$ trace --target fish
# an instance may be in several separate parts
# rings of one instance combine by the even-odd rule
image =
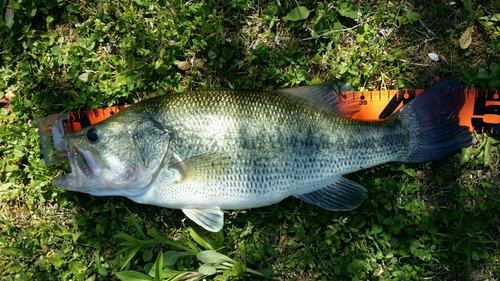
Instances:
[[[182,210],[187,217],[208,231],[219,232],[224,226],[224,211],[255,208],[275,204],[291,196],[329,211],[349,211],[357,208],[368,196],[367,188],[343,176],[357,171],[390,162],[428,162],[443,158],[461,148],[472,145],[472,136],[467,127],[460,126],[458,114],[465,101],[462,84],[457,76],[449,76],[429,88],[384,120],[362,121],[347,118],[360,109],[359,103],[347,97],[339,88],[339,83],[333,82],[274,91],[215,89],[188,91],[149,98],[136,103],[101,122],[62,136],[72,173],[55,177],[52,181],[53,185],[66,190],[86,193],[96,196],[124,196],[138,203]]]

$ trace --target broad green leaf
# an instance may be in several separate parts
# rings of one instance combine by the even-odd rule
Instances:
[[[479,261],[479,256],[477,252],[476,251],[472,251],[471,256],[472,259],[477,261],[478,259]]]
[[[213,239],[213,244],[211,245],[215,248],[213,249],[219,249],[223,247],[224,245],[224,231],[220,231],[212,235]]]
[[[272,18],[279,13],[280,9],[280,8],[279,4],[275,1],[272,1],[269,5],[268,9],[267,9],[262,12],[262,16],[264,20],[268,20]]]
[[[321,55],[317,53],[316,53],[312,60],[312,63],[315,64],[320,64],[322,59]]]
[[[409,21],[410,22],[412,23],[420,20],[423,17],[419,14],[414,12],[409,12],[405,15],[406,17]]]
[[[474,11],[472,7],[472,1],[470,0],[463,0],[463,2],[464,6],[469,13],[474,13]]]
[[[62,51],[60,47],[58,46],[53,46],[51,49],[51,53],[56,56],[60,56],[62,53]]]
[[[307,19],[310,13],[310,10],[303,6],[299,6],[287,13],[286,19],[290,20],[291,21],[297,21]]]
[[[55,255],[51,257],[51,262],[54,267],[58,268],[64,263],[66,262],[62,259],[62,258],[60,254],[55,254]]]
[[[37,11],[37,8],[35,3],[33,2],[35,1],[25,1],[27,2],[23,3],[26,10],[26,15],[31,18],[35,16]]]
[[[231,270],[232,271],[234,276],[239,276],[243,275],[246,271],[246,269],[247,269],[245,264],[241,262],[236,262]]]
[[[153,253],[152,249],[145,249],[142,253],[142,258],[144,262],[150,262],[153,257]]]
[[[76,261],[72,261],[74,262],[70,262],[69,267],[71,272],[79,279],[85,277],[86,273],[87,267],[80,262]]]
[[[182,257],[195,255],[195,254],[190,252],[184,251],[180,252],[176,251],[168,251],[164,253],[163,261],[164,260],[163,264],[164,268],[166,266],[171,266],[177,263],[177,260]]]
[[[414,169],[409,168],[405,168],[404,171],[406,174],[414,178],[417,176],[417,175]]]
[[[103,226],[101,224],[97,224],[96,227],[96,233],[99,234],[103,234],[105,230]]]
[[[7,8],[5,12],[5,24],[9,29],[13,26],[14,22],[14,9],[10,8]]]
[[[359,14],[359,9],[353,5],[349,3],[342,3],[338,9],[340,14],[340,15],[353,19],[357,19]]]
[[[323,82],[321,78],[316,76],[317,77],[314,77],[311,79],[311,83],[314,85],[319,84]]]
[[[467,163],[470,159],[473,153],[473,146],[470,146],[466,148],[462,148],[462,150],[459,159],[459,165],[463,165]]]
[[[0,248],[0,253],[4,255],[11,255],[20,256],[24,254],[24,253],[21,249],[12,247],[7,247],[3,248]]]
[[[179,257],[178,252],[179,251],[168,251],[164,253],[164,266],[170,266],[174,265],[177,261]]]
[[[49,15],[49,16],[46,17],[46,22],[49,23],[53,22],[54,18],[53,17]]]
[[[383,231],[383,227],[380,225],[379,225],[376,224],[372,226],[371,234],[377,234],[382,232]]]
[[[73,242],[76,242],[82,234],[82,232],[76,232],[78,233],[74,233],[73,232],[72,237]]]
[[[128,67],[130,70],[134,70],[135,68],[135,56],[132,54],[131,53],[128,57],[127,62]]]
[[[128,241],[128,242],[137,243],[139,240],[138,239],[127,234],[122,232],[123,233],[119,233],[112,236],[115,238],[122,239]]]
[[[162,59],[158,59],[154,64],[154,69],[158,69],[159,67],[163,65],[163,61]]]
[[[84,82],[87,82],[89,78],[90,74],[91,73],[86,72],[78,76],[78,79]]]
[[[116,84],[119,85],[125,85],[127,84],[126,77],[125,75],[118,75],[116,78]]]
[[[204,275],[208,276],[216,274],[217,271],[215,267],[209,264],[204,264],[199,267],[198,271]]]
[[[496,13],[498,14],[495,14],[489,17],[488,20],[491,21],[496,21],[496,22],[500,21],[500,13]]]
[[[198,260],[199,260],[204,263],[209,264],[220,264],[224,262],[235,263],[236,261],[232,259],[227,256],[214,251],[208,250],[200,252],[196,255]]]
[[[75,100],[78,102],[82,104],[83,104],[87,101],[87,97],[86,93],[82,91],[83,92],[75,93],[74,92]]]
[[[481,17],[481,19],[489,21],[494,21],[496,22],[500,21],[500,13],[496,13],[498,14],[495,14],[491,16],[487,17],[489,16]],[[483,19],[486,18],[488,19]]]
[[[3,183],[1,184],[0,185],[0,191],[4,191],[8,189],[9,189],[10,186],[12,186],[12,183]]]
[[[499,76],[500,78],[500,64],[495,62],[492,62],[490,65],[491,74],[490,77],[493,77],[498,79]]]
[[[162,276],[163,268],[163,254],[164,253],[160,252],[157,257],[155,264],[155,281],[160,281],[164,278]]]
[[[488,253],[489,252],[484,251],[486,250],[478,249],[478,254],[481,259],[486,259],[490,257]]]
[[[349,264],[347,268],[348,272],[353,273],[357,273],[362,270],[364,266],[364,262],[363,260],[355,259]]]
[[[410,252],[413,254],[415,254],[416,250],[420,247],[420,243],[418,239],[417,241],[416,239],[412,241],[410,245]]]
[[[212,246],[210,242],[211,242],[209,238],[204,235],[199,233],[201,230],[201,228],[197,228],[195,229],[191,227],[189,227],[189,231],[190,235],[195,242],[206,249],[211,250],[215,250]]]
[[[123,270],[127,265],[140,249],[143,246],[140,244],[130,249],[130,251],[127,256],[127,257],[123,263],[121,269],[119,270]]]
[[[122,281],[150,281],[154,280],[153,278],[149,276],[139,272],[135,271],[122,271],[116,273],[116,277]]]
[[[168,280],[178,280],[175,278],[177,278],[184,275],[194,273],[193,271],[183,271],[175,270],[169,267],[164,267],[162,271],[162,276]],[[149,273],[151,276],[153,272],[151,271]]]
[[[63,236],[69,234],[70,234],[68,230],[64,227],[58,224],[55,224],[53,227],[53,233],[58,236]]]

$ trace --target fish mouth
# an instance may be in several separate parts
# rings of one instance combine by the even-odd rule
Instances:
[[[54,185],[63,189],[75,191],[83,191],[86,182],[90,181],[93,178],[97,177],[101,174],[102,168],[95,155],[95,151],[89,149],[85,149],[72,144],[69,140],[66,140],[66,148],[68,160],[72,171],[70,174],[62,175],[55,178],[51,181]]]

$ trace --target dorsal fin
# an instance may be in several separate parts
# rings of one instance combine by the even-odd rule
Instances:
[[[354,99],[348,99],[344,93],[354,90],[349,83],[335,81],[331,81],[320,84],[307,86],[303,86],[280,90],[280,91],[304,98],[314,102],[328,107],[336,116],[343,117],[348,117],[354,114],[360,110],[360,104]]]

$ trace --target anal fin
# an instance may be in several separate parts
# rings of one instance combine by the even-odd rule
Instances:
[[[321,189],[305,194],[294,196],[304,201],[330,211],[348,211],[356,208],[367,198],[367,190],[362,186],[352,181],[342,177],[340,180]]]
[[[193,209],[195,208],[188,209],[186,208],[182,210],[186,216],[196,223],[200,226],[209,231],[213,232],[217,232],[221,230],[223,226],[224,222],[223,216],[223,212],[218,208],[206,209]]]

